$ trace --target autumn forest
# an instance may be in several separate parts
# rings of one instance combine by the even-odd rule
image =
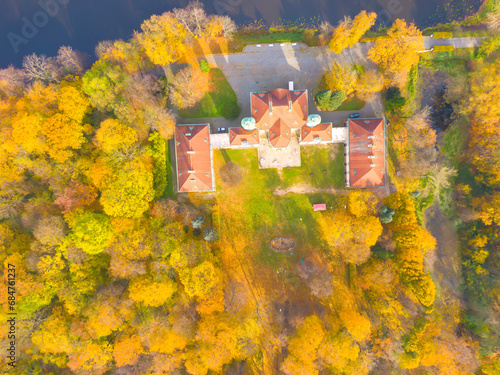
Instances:
[[[227,16],[207,15],[197,0],[181,8],[148,18],[130,40],[102,41],[96,46],[93,58],[63,45],[56,56],[26,55],[22,68],[0,68],[0,225],[2,374],[138,374],[381,374],[500,374],[500,48],[500,4],[487,0],[478,14],[462,22],[422,31],[413,24],[399,19],[388,27],[376,26],[376,14],[363,12],[334,26],[324,22],[318,28],[238,26]],[[237,118],[244,98],[237,97],[221,69],[209,62],[208,55],[241,52],[243,46],[264,40],[301,43],[337,55],[366,42],[368,66],[333,64],[309,92],[322,111],[351,111],[379,100],[387,123],[388,187],[363,189],[345,188],[343,143],[303,148],[302,167],[280,170],[259,168],[256,149],[213,150],[216,190],[209,193],[177,193],[175,185],[174,131],[176,124],[190,124],[190,118]],[[468,37],[481,30],[479,45],[460,49],[451,45],[424,49],[424,38]],[[276,237],[293,237],[295,247],[288,251],[274,251],[269,242]],[[325,203],[326,211],[313,211],[312,204]]]

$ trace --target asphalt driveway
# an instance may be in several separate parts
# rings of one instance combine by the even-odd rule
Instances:
[[[274,44],[247,45],[242,53],[211,55],[206,56],[207,61],[221,69],[236,93],[241,110],[241,114],[237,119],[231,120],[220,118],[182,120],[194,123],[211,123],[213,131],[218,127],[231,127],[240,126],[241,119],[250,115],[250,92],[266,91],[278,88],[288,88],[288,82],[292,80],[296,89],[309,89],[309,114],[320,114],[323,121],[339,125],[343,124],[351,112],[321,112],[316,108],[313,98],[319,82],[324,72],[328,69],[334,61],[346,65],[360,64],[368,68],[375,68],[374,64],[367,58],[367,53],[374,43],[359,43],[337,55],[330,52],[329,47],[308,47],[302,43],[280,43]],[[465,38],[435,39],[428,37],[424,37],[424,47],[429,49],[436,45],[443,45],[452,44],[459,48],[479,46],[482,38]],[[380,95],[378,95],[360,111],[362,117],[383,117],[384,113]]]

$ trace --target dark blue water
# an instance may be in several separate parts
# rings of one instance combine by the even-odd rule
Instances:
[[[95,46],[99,41],[107,39],[128,39],[135,30],[139,30],[142,21],[154,14],[158,14],[187,4],[188,0],[0,0],[0,68],[13,64],[20,67],[23,56],[34,52],[54,56],[61,45],[68,45],[78,50],[92,54]],[[376,12],[378,16],[378,22],[389,24],[396,18],[403,18],[409,21],[413,21],[421,28],[440,22],[455,20],[475,12],[479,7],[482,0],[422,0],[416,1],[401,0],[202,0],[208,13],[230,15],[237,23],[244,24],[256,20],[262,20],[267,24],[297,21],[308,23],[317,23],[325,19],[335,24],[346,15],[354,16],[363,9]]]

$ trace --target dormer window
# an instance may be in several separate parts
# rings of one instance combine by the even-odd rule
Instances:
[[[353,170],[353,175],[354,175],[358,172],[356,170]]]
[[[205,175],[208,177],[209,177],[210,173],[209,175],[209,171],[208,173],[207,171]]]
[[[353,132],[352,135],[353,139],[356,135],[356,133]]]
[[[373,144],[368,144],[367,146],[368,148],[372,148],[373,146]]]
[[[254,113],[257,113],[258,109],[257,111],[257,108],[254,108]]]
[[[191,135],[191,133],[185,133],[185,136],[190,137]]]
[[[376,157],[376,155],[369,155],[368,158],[373,159],[377,158]]]
[[[318,141],[319,142],[321,140],[319,136],[315,136],[314,141]]]
[[[204,141],[206,144],[207,142],[207,138],[205,136]]]
[[[371,135],[366,138],[370,139],[374,139],[377,137],[375,135]]]
[[[245,138],[243,141],[242,139],[242,144],[244,145],[248,144],[248,142]]]
[[[293,111],[292,110],[292,101],[289,101],[289,112]]]
[[[371,166],[372,168],[376,166],[375,164],[370,164],[370,168]]]

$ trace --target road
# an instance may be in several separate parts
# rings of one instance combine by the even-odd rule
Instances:
[[[323,121],[339,125],[343,124],[351,111],[345,112],[340,111],[326,112],[319,111],[316,107],[313,98],[319,82],[323,74],[331,65],[335,61],[343,65],[350,65],[359,64],[371,69],[376,67],[367,57],[367,53],[374,43],[367,43],[359,43],[337,55],[330,52],[328,46],[309,47],[302,43],[292,43],[249,45],[244,48],[242,53],[209,55],[205,57],[209,63],[221,69],[236,93],[241,110],[240,116],[232,120],[227,120],[223,118],[197,119],[183,119],[182,123],[212,123],[212,129],[219,127],[233,127],[240,126],[241,119],[250,115],[250,92],[265,91],[281,87],[288,88],[288,82],[293,80],[295,89],[309,89],[309,114],[321,114]],[[457,48],[474,47],[480,44],[481,38],[465,38],[435,39],[428,37],[424,37],[424,47],[429,49],[437,45],[446,45],[453,44]],[[382,117],[384,113],[380,96],[377,96],[360,111],[362,117]]]

